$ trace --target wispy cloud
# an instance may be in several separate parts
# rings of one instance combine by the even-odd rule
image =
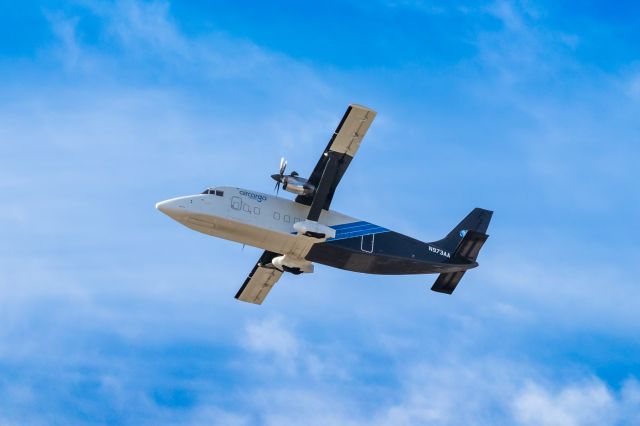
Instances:
[[[59,43],[59,49],[55,49],[54,53],[60,53],[60,58],[68,69],[74,69],[79,64],[82,47],[81,47],[77,37],[77,30],[78,18],[68,17],[59,12],[45,13],[51,25],[51,28]]]
[[[528,383],[517,395],[513,403],[515,417],[521,425],[590,425],[613,424],[633,424],[637,422],[640,414],[637,403],[637,395],[640,389],[637,382],[632,379],[626,382],[619,394],[613,393],[604,383],[597,379],[590,379],[580,383],[568,385],[556,391],[551,390],[534,383]]]
[[[253,413],[253,420],[264,424],[295,424],[303,417],[306,424],[321,424],[328,422],[338,424],[412,425],[417,424],[451,425],[464,423],[477,424],[512,424],[577,425],[600,424],[633,424],[640,414],[637,403],[638,385],[635,379],[627,379],[618,390],[614,390],[596,377],[586,376],[558,380],[533,364],[521,363],[479,354],[469,359],[452,359],[449,353],[441,353],[439,357],[416,362],[388,364],[380,369],[398,369],[392,374],[400,379],[398,384],[358,384],[356,394],[369,395],[370,403],[359,397],[354,397],[351,386],[344,386],[354,377],[338,379],[329,375],[319,379],[310,369],[298,369],[295,381],[288,377],[267,375],[268,380],[257,379],[257,383],[239,410],[245,413]],[[323,352],[318,344],[301,338],[282,324],[280,319],[265,319],[262,323],[248,325],[246,333],[240,338],[252,343],[243,344],[251,358],[258,355],[256,362],[262,372],[286,358],[288,363],[295,358],[299,359]],[[362,351],[356,351],[361,357],[358,361],[365,370],[374,366]],[[287,341],[276,349],[262,341],[271,337],[273,343]],[[247,371],[246,365],[241,368],[255,380],[256,371]],[[262,330],[256,343],[255,330]]]

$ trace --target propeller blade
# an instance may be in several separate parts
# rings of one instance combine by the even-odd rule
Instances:
[[[287,162],[284,157],[281,157],[279,170],[279,174],[274,174],[270,176],[277,182],[274,188],[276,192],[276,196],[278,195],[281,184],[282,183],[284,182],[284,189],[286,189],[286,181],[284,173],[286,169],[287,163]]]
[[[287,162],[284,157],[281,157],[280,164],[280,169],[279,167],[280,173],[280,175],[284,175],[285,169],[286,171]]]

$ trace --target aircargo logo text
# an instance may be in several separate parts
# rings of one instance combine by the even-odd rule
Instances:
[[[266,201],[267,197],[263,195],[245,191],[244,190],[240,190],[239,192],[240,194],[256,201],[259,202]]]

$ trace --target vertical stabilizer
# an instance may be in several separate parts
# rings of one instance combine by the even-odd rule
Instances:
[[[486,234],[493,212],[491,211],[479,208],[475,208],[451,231],[447,235],[446,237],[430,244],[434,246],[450,252],[455,252],[464,238],[469,231],[474,231],[479,234]]]
[[[493,212],[478,208],[476,208],[470,213],[442,240],[432,243],[435,246],[453,253],[451,258],[452,262],[460,261],[471,262],[475,262],[482,247],[488,238],[487,231]],[[434,291],[451,295],[464,275],[466,271],[459,271],[440,274],[431,288]]]

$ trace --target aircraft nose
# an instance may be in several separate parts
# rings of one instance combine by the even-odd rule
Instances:
[[[163,201],[156,203],[155,208],[160,211],[166,214],[168,213],[170,207],[169,206],[169,200],[164,200],[166,201]]]
[[[175,198],[156,203],[156,209],[169,216],[177,220],[178,220],[180,216],[186,214],[186,206],[182,198]]]

